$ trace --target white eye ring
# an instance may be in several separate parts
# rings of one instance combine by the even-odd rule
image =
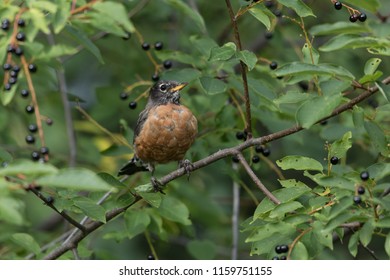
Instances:
[[[164,92],[167,90],[167,85],[166,84],[162,84],[161,86],[160,84],[160,90]]]

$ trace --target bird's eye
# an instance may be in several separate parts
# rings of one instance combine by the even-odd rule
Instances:
[[[163,84],[160,86],[160,90],[164,92],[167,90],[167,85],[165,84]]]

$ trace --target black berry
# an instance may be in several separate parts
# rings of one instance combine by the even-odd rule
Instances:
[[[11,77],[8,79],[8,83],[12,85],[16,83],[17,82],[17,78],[13,77]]]
[[[35,151],[34,150],[31,154],[31,156],[32,160],[37,161],[40,159],[40,155],[39,152]]]
[[[10,25],[10,21],[8,19],[4,19],[1,24],[1,29],[5,31],[9,29]]]
[[[238,131],[236,134],[236,138],[239,140],[246,140],[246,137],[245,132],[241,131]]]
[[[273,70],[277,69],[278,65],[277,62],[273,61],[272,61],[269,66],[271,70]]]
[[[238,156],[234,155],[232,158],[232,161],[235,163],[239,163],[239,160]]]
[[[52,196],[48,196],[46,199],[46,203],[48,204],[52,204],[54,202],[54,198]]]
[[[288,249],[288,245],[280,245],[280,249],[281,253],[287,253],[289,248]]]
[[[27,135],[25,139],[25,140],[28,144],[32,144],[35,143],[35,137],[32,135]]]
[[[166,69],[170,69],[172,66],[172,62],[169,60],[165,60],[163,63],[163,67]]]
[[[29,91],[27,89],[23,89],[22,91],[21,89],[21,95],[23,98],[27,98],[29,95]]]
[[[361,13],[358,18],[360,22],[362,22],[366,21],[367,17],[368,16],[364,13]]]
[[[28,105],[28,107],[27,105],[25,109],[26,111],[26,112],[30,114],[34,113],[34,111],[35,111],[33,106],[32,105]]]
[[[281,245],[277,245],[275,248],[275,252],[278,254],[281,254],[282,253],[281,249]]]
[[[46,124],[50,126],[53,124],[53,120],[49,118],[46,119]]]
[[[259,156],[255,155],[252,157],[252,162],[254,163],[258,163],[260,160]]]
[[[41,147],[40,149],[40,153],[43,155],[48,155],[49,153],[49,149],[46,147]]]
[[[339,1],[338,1],[334,3],[334,6],[336,10],[341,10],[343,6],[341,2]]]
[[[267,157],[271,154],[271,150],[270,149],[265,147],[265,149],[264,147],[262,152],[263,156]]]
[[[3,63],[3,69],[6,71],[10,70],[12,67],[9,63],[5,63],[4,65]]]
[[[25,25],[25,20],[23,19],[19,19],[18,22],[18,26],[20,27],[24,27]]]
[[[356,22],[358,19],[358,15],[354,14],[352,14],[349,18],[350,22]]]
[[[9,77],[17,78],[18,74],[19,73],[13,70],[11,71],[10,71],[9,75],[11,76]]]
[[[335,156],[331,157],[330,161],[332,165],[337,165],[339,162],[339,158]]]
[[[28,130],[32,133],[33,133],[37,132],[38,128],[36,124],[31,124],[28,126]]]
[[[26,38],[24,33],[22,32],[18,32],[16,35],[16,39],[19,41],[25,41]]]
[[[365,188],[363,186],[359,186],[357,190],[358,194],[363,195],[365,192]]]
[[[14,65],[12,68],[12,71],[14,71],[18,73],[20,71],[20,67],[18,65]]]
[[[17,56],[19,56],[23,55],[23,49],[19,47],[17,47],[14,52]]]
[[[262,147],[264,146],[258,145],[255,147],[255,151],[258,153],[262,153],[264,148]]]
[[[287,257],[286,256],[282,256],[281,255],[280,260],[287,260]]]
[[[159,78],[158,74],[153,74],[151,78],[153,81],[158,81],[159,79]]]
[[[131,101],[129,104],[129,108],[131,109],[135,109],[137,106],[137,102],[135,101]]]
[[[154,44],[154,48],[157,50],[162,50],[163,48],[163,43],[159,41]]]
[[[360,204],[362,201],[360,196],[355,196],[354,195],[353,200],[355,204]]]
[[[364,171],[360,173],[360,177],[363,181],[367,181],[369,178],[369,173],[366,171]]]
[[[8,45],[6,51],[7,49],[7,53],[14,53],[15,52],[15,48],[11,45]]]
[[[268,0],[264,2],[264,4],[267,8],[271,8],[275,5],[274,4],[272,0]]]
[[[4,85],[4,90],[8,91],[11,90],[12,86],[11,84],[7,83],[5,84]]]
[[[154,256],[152,255],[148,255],[148,258],[146,259],[151,260],[155,260]]]
[[[146,51],[150,49],[150,47],[149,43],[144,42],[142,45],[142,49]]]
[[[123,92],[121,93],[120,94],[120,99],[125,100],[129,97],[128,96],[127,93]]]
[[[37,72],[37,66],[34,64],[29,64],[28,67],[29,71],[33,73]]]
[[[271,259],[274,260],[279,260],[279,257],[277,256],[275,256]]]
[[[273,35],[273,32],[266,32],[265,34],[265,38],[268,39],[272,39]]]
[[[282,15],[282,14],[281,10],[276,10],[272,13],[277,17],[281,17]]]

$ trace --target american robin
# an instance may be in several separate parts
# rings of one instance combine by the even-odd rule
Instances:
[[[150,89],[148,101],[144,110],[140,114],[134,132],[133,144],[134,146],[134,158],[119,170],[118,175],[133,174],[137,172],[146,170],[145,166],[137,166],[138,158],[143,164],[147,164],[147,169],[152,172],[152,184],[156,188],[157,181],[153,176],[155,164],[162,164],[174,161],[178,161],[180,167],[184,167],[188,174],[191,168],[191,164],[188,160],[184,160],[185,154],[194,141],[198,131],[197,120],[190,110],[180,103],[180,90],[188,84],[174,81],[159,81]]]

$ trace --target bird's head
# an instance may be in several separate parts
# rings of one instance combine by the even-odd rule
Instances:
[[[159,81],[150,89],[149,100],[149,102],[153,105],[159,105],[171,103],[178,104],[180,104],[180,90],[185,87],[188,83],[183,83],[175,81]]]

